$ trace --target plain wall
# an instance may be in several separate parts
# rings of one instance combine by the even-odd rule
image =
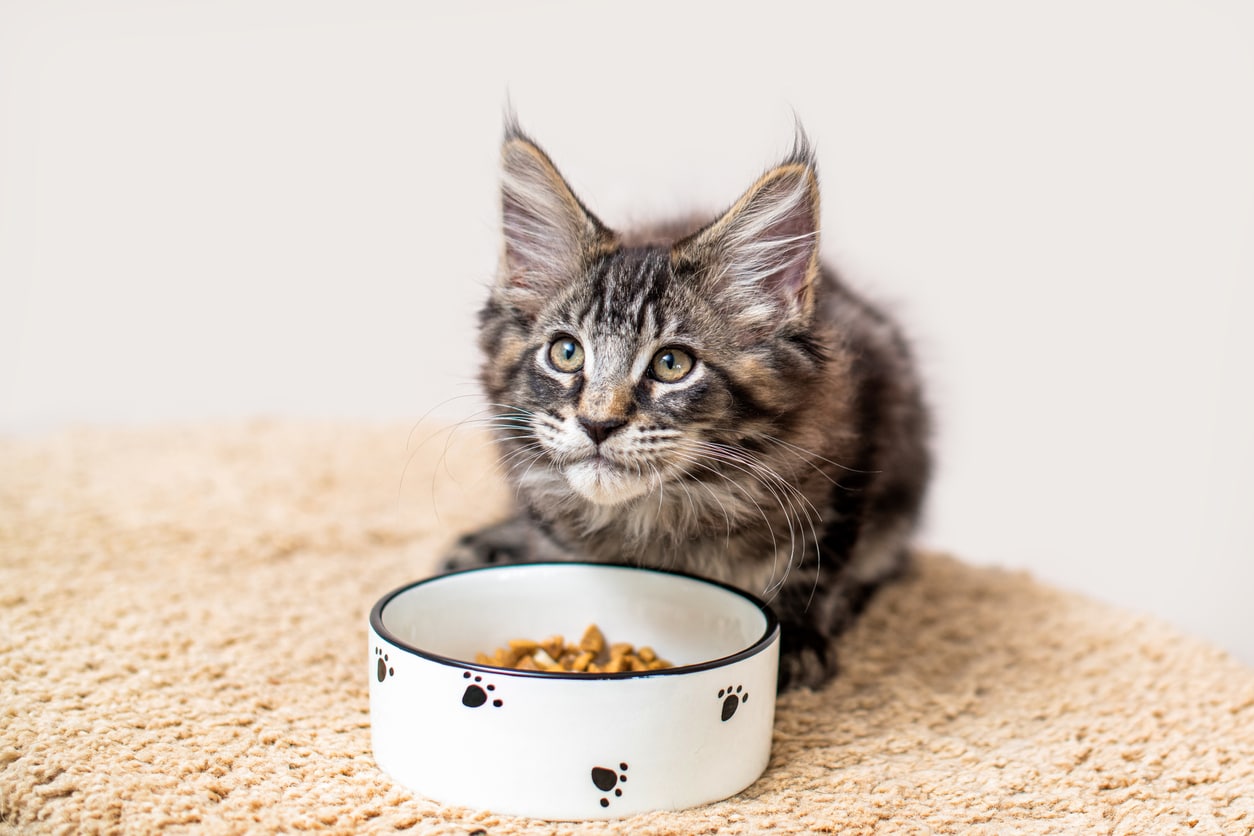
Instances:
[[[260,416],[416,421],[427,412],[457,420],[476,410],[474,315],[497,259],[497,152],[506,95],[585,200],[610,225],[695,209],[717,212],[791,146],[794,112],[817,145],[823,189],[823,253],[856,285],[889,304],[912,330],[938,417],[938,470],[923,540],[973,562],[1025,568],[1047,581],[1166,618],[1254,663],[1254,488],[1251,303],[1254,299],[1254,8],[1245,3],[560,3],[234,2],[194,4],[125,1],[0,3],[0,432],[41,432],[75,424],[145,424]]]

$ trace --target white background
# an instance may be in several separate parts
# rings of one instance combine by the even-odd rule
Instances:
[[[496,261],[496,153],[506,95],[585,200],[610,225],[693,209],[720,210],[790,146],[795,111],[818,147],[824,193],[824,254],[856,284],[889,303],[914,333],[938,415],[939,465],[924,540],[973,562],[1028,568],[1042,579],[1166,618],[1254,663],[1254,406],[1250,317],[1254,295],[1254,18],[1249,3],[652,3],[134,2],[0,2],[0,433],[43,432],[73,424],[145,424],[261,416],[415,421],[429,410],[454,419],[473,412],[474,313]]]

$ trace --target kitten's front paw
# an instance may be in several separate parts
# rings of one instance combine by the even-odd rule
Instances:
[[[509,563],[519,562],[515,554],[512,550],[474,539],[474,535],[467,535],[459,540],[439,564],[439,571],[446,572]]]
[[[835,674],[834,665],[831,669],[817,654],[807,649],[799,653],[781,657],[778,681],[778,692],[783,692],[805,687],[817,690],[824,686]]]
[[[439,564],[439,570],[444,572],[488,566],[523,562],[527,559],[524,540],[516,522],[512,521],[466,534],[459,539]]]
[[[826,685],[837,673],[835,651],[830,641],[815,631],[785,623],[781,637],[781,650],[778,680],[778,691],[782,693],[788,690],[806,687],[816,690]]]

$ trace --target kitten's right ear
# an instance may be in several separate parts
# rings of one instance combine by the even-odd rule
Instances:
[[[504,250],[498,287],[514,307],[533,316],[597,256],[612,251],[617,245],[617,237],[581,204],[546,154],[510,123],[502,148],[502,215]]]

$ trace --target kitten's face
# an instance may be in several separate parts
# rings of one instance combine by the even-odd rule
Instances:
[[[699,461],[703,440],[725,435],[732,404],[726,363],[735,359],[713,318],[713,309],[675,282],[665,250],[645,249],[619,253],[602,260],[560,300],[545,309],[535,322],[526,369],[519,369],[514,401],[535,412],[532,427],[537,441],[552,467],[560,472],[574,491],[597,505],[617,505],[660,488]]]
[[[498,435],[510,451],[505,462],[520,485],[552,495],[571,494],[602,508],[625,505],[653,493],[659,502],[697,489],[716,461],[751,468],[738,452],[744,439],[767,432],[814,373],[819,359],[807,339],[816,264],[817,193],[810,164],[794,161],[765,175],[730,211],[702,231],[670,245],[627,247],[578,202],[542,151],[516,134],[506,139],[503,195],[505,246],[500,280],[482,314],[483,379],[491,399],[505,412],[497,417]]]

